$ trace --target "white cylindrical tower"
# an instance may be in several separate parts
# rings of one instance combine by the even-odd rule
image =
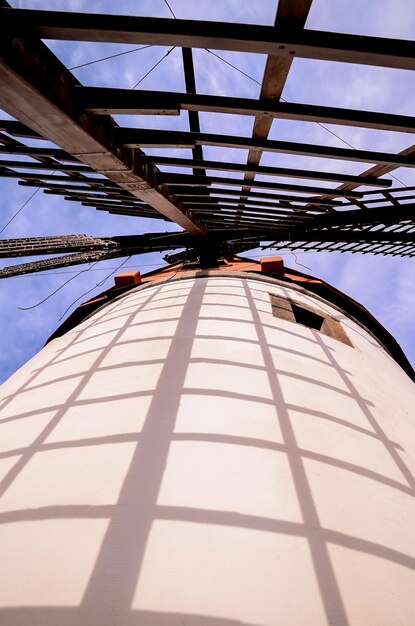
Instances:
[[[10,626],[186,626],[413,625],[415,613],[415,546],[414,469],[415,455],[414,384],[372,329],[349,313],[346,298],[316,295],[305,277],[261,273],[258,266],[235,263],[215,271],[184,271],[127,288],[48,345],[3,385],[0,423],[1,461],[0,545],[1,549],[0,624]]]

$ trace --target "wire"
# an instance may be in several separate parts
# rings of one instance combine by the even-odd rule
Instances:
[[[171,53],[174,49],[176,47],[174,46],[168,50],[160,60],[156,62],[144,76],[130,89],[134,90],[141,82],[143,82],[146,77]]]
[[[248,74],[222,57],[216,53],[212,52],[209,48],[205,48],[205,50],[225,63],[234,69],[260,86],[261,86],[261,82],[258,81]]]
[[[164,0],[164,1],[168,8],[171,13],[176,20],[177,18],[177,17],[173,11],[168,1],[166,0]]]
[[[296,253],[295,253],[292,251],[290,251],[291,255],[293,255],[295,260],[295,262],[296,264],[305,268],[311,271],[313,269],[308,266],[299,262],[298,261]]]
[[[254,78],[242,70],[225,59],[219,55],[206,48],[204,49],[234,69],[260,86],[262,86],[261,82],[258,81]],[[320,122],[313,122],[320,126],[325,130],[330,133],[341,141],[348,146],[355,149],[353,145],[349,143],[334,132],[329,129]],[[281,97],[280,98],[281,101],[287,103],[287,100]]]
[[[133,53],[134,52],[148,48],[153,47],[153,43],[148,45],[142,46],[137,48],[119,53],[104,57],[88,62],[75,66],[68,68],[70,71],[81,68],[107,60]]]
[[[30,310],[35,308],[39,306],[48,300],[59,291],[78,276],[83,273],[88,271],[102,259],[99,259],[93,263],[89,268],[81,270],[75,274],[75,275],[68,279],[61,285],[46,297],[42,300],[36,304],[28,307],[18,307],[18,309],[23,310]]]
[[[184,259],[180,264],[179,268],[164,282],[168,282],[172,280],[179,272],[183,270],[185,263]],[[146,283],[149,285],[153,284],[154,281],[149,282],[151,283]],[[164,268],[159,268],[162,269],[166,269]]]
[[[237,71],[257,84],[261,86],[263,85],[254,78],[219,55],[206,48],[204,49]],[[319,122],[313,122],[335,137],[340,141],[346,145],[354,150],[356,150],[355,146],[348,142],[339,135],[327,127],[323,124]],[[406,186],[404,182],[399,179],[396,175],[390,173],[390,176],[402,185]],[[280,96],[280,100],[285,103],[289,102]]]
[[[131,259],[131,255],[123,260],[121,264],[120,264],[109,274],[101,281],[97,283],[91,288],[82,294],[69,305],[59,319],[59,321],[62,319],[73,305],[86,295],[93,291],[97,287],[101,286],[116,272],[128,261]],[[77,276],[73,277],[74,278]]]
[[[4,233],[3,232],[7,227],[17,216],[25,207],[40,190],[42,188],[38,187],[31,195],[20,207],[12,216],[9,220],[3,227],[0,231],[0,234]],[[51,174],[55,174],[57,170],[53,170]],[[39,169],[41,169],[41,162],[39,165]]]
[[[0,235],[25,207],[40,190],[40,188],[37,188],[31,195],[20,207],[12,216],[9,220],[2,228],[0,231]]]

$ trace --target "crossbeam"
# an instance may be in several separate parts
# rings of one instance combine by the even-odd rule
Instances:
[[[231,163],[219,161],[204,160],[202,161],[175,157],[151,156],[147,161],[161,165],[169,165],[175,167],[193,168],[193,170],[204,169],[212,170],[258,174],[270,176],[285,177],[318,180],[334,182],[341,181],[368,185],[369,186],[389,187],[393,184],[391,180],[384,179],[380,179],[374,176],[369,176],[364,179],[360,176],[356,176],[340,173],[327,172],[315,170],[302,170],[291,168],[264,166],[245,164]]]
[[[274,119],[325,123],[412,133],[415,133],[415,117],[409,116],[306,104],[291,103],[262,98],[258,99],[228,97],[202,94],[147,91],[135,91],[124,89],[97,87],[77,87],[74,93],[75,99],[79,107],[88,112],[96,114],[179,115],[181,110],[192,112],[211,112],[216,113],[267,117],[270,122]]]
[[[190,20],[141,17],[126,15],[116,15],[23,9],[0,8],[0,21],[2,34],[31,32],[44,39],[118,43],[127,44],[145,44],[191,48],[208,48],[265,54],[291,59],[296,57],[415,70],[415,43],[410,41],[308,30],[289,29],[282,20],[278,27]]]
[[[325,206],[329,211],[332,206],[343,206],[342,202],[331,198],[309,197],[305,197],[271,193],[259,191],[243,191],[220,187],[212,187],[208,188],[198,187],[194,188],[186,187],[176,187],[176,194],[185,201],[194,202],[203,201],[218,200],[217,196],[228,196],[232,198],[228,201],[233,201],[233,197],[237,195],[237,200],[250,199],[259,199],[272,202],[285,201],[312,205]]]
[[[164,173],[159,175],[159,181],[166,185],[173,187],[186,185],[195,186],[205,186],[218,183],[222,185],[238,187],[243,185],[244,181],[240,179],[220,177],[218,176],[199,176],[184,174],[172,174]],[[293,192],[308,194],[324,194],[335,197],[340,195],[345,197],[356,198],[362,197],[363,193],[354,191],[345,191],[340,193],[336,190],[332,190],[328,188],[312,186],[289,184],[291,183],[278,183],[254,180],[249,183],[251,187],[274,190],[295,191]]]
[[[181,131],[123,128],[115,128],[115,139],[118,145],[133,148],[143,147],[160,148],[170,147],[175,148],[188,148],[198,144],[203,145],[230,148],[250,149],[255,148],[263,151],[270,152],[327,158],[341,160],[391,165],[398,167],[415,167],[415,158],[413,154],[407,155],[403,153],[397,154],[383,152],[351,149],[292,142],[206,133],[196,133]]]

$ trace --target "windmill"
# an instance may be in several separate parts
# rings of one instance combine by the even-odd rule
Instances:
[[[99,237],[89,233],[1,240],[0,258],[47,257],[0,269],[0,278],[154,252],[165,252],[168,267],[141,277],[134,273],[119,278],[114,287],[78,308],[39,355],[13,378],[1,405],[6,423],[23,418],[34,440],[27,446],[14,431],[6,458],[14,460],[3,478],[7,553],[18,584],[10,583],[0,611],[0,624],[206,624],[220,626],[314,623],[345,624],[406,622],[413,616],[411,590],[415,558],[408,547],[412,526],[407,498],[414,492],[409,421],[398,419],[413,403],[413,370],[394,340],[360,305],[313,277],[286,268],[278,258],[255,264],[239,255],[260,246],[276,250],[324,251],[412,257],[415,253],[414,186],[392,186],[391,174],[396,168],[415,168],[414,145],[395,153],[271,139],[273,120],[303,121],[411,134],[415,129],[413,116],[286,102],[281,97],[295,58],[415,70],[414,42],[304,29],[312,0],[279,0],[274,26],[12,8],[1,0],[0,106],[11,118],[0,121],[0,176],[109,214],[161,220],[177,226],[179,230]],[[185,92],[83,86],[44,43],[49,40],[181,47]],[[268,56],[258,99],[197,93],[193,56],[195,49],[257,53]],[[331,171],[261,164],[261,157],[272,154],[320,158],[369,164],[358,174],[343,173],[337,164]],[[251,137],[201,131],[200,113],[245,116],[255,120]],[[122,126],[111,116],[124,115],[188,115],[188,130]],[[207,159],[205,153],[210,147],[248,151],[246,162]],[[192,158],[172,155],[171,149],[191,149]],[[33,582],[24,573],[29,565],[36,574]]]

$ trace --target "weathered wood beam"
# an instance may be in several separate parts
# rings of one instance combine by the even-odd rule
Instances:
[[[123,194],[128,194],[128,198],[132,201],[137,200],[130,194],[114,184],[115,185],[105,185],[98,183],[89,183],[89,186],[85,186],[86,178],[72,183],[73,179],[66,178],[64,182],[56,183],[45,181],[45,182],[37,180],[19,180],[18,184],[22,186],[37,187],[48,189],[63,189],[69,193],[72,190],[101,192],[106,194],[119,196],[122,197],[127,197]],[[109,182],[104,180],[103,179],[102,183]]]
[[[292,226],[292,221],[284,219],[280,220],[276,219],[272,220],[260,220],[245,218],[245,216],[242,220],[236,219],[236,214],[234,217],[230,216],[213,217],[206,218],[206,222],[212,227],[215,223],[220,227],[223,223],[229,227],[244,227],[257,230],[265,228],[274,230],[278,229],[281,232],[288,232]]]
[[[178,167],[191,168],[194,170],[203,169],[233,172],[251,173],[272,176],[329,181],[356,182],[361,185],[361,177],[347,174],[337,173],[332,173],[314,170],[301,170],[290,168],[231,163],[216,161],[201,161],[174,157],[152,156],[147,159],[153,163]],[[366,178],[364,184],[370,186],[389,187],[393,184],[391,180],[380,179],[372,176]]]
[[[178,148],[191,147],[197,144],[230,148],[250,149],[255,148],[262,151],[301,155],[352,161],[378,163],[400,167],[415,167],[415,155],[403,153],[396,154],[390,153],[315,145],[306,143],[299,143],[222,135],[206,133],[195,133],[179,131],[119,128],[115,130],[115,139],[118,145],[132,147],[171,147]]]
[[[270,52],[266,64],[263,77],[260,94],[260,99],[267,101],[279,101],[281,97],[293,60],[293,54],[286,57]],[[312,0],[299,0],[297,3],[290,0],[279,0],[275,21],[275,27],[280,26],[301,34],[305,25],[312,2]],[[272,125],[273,120],[268,116],[260,114],[256,116],[253,129],[252,138],[267,139]],[[247,163],[250,165],[259,165],[262,155],[262,151],[251,150],[248,152]],[[247,172],[244,179],[248,181],[255,179],[255,173],[251,172]]]
[[[31,32],[43,39],[161,45],[194,48],[208,48],[268,54],[288,59],[298,57],[415,70],[415,43],[411,41],[307,30],[290,29],[289,20],[278,27],[176,19],[137,17],[129,15],[115,15],[22,9],[0,8],[0,21],[2,34]]]
[[[27,26],[10,16],[16,16],[15,9],[1,8],[0,13],[1,53],[0,64],[0,107],[33,130],[71,154],[81,161],[148,204],[195,236],[205,236],[205,230],[179,202],[174,196],[165,197],[155,186],[156,169],[140,162],[140,152],[113,147],[113,132],[115,124],[110,116],[102,117],[97,121],[94,116],[78,113],[71,94],[77,82],[69,71],[37,37],[28,35]]]
[[[19,121],[13,120],[0,120],[0,130],[4,131],[13,136],[23,138],[38,139],[42,140],[43,138],[41,135]]]
[[[277,217],[288,217],[296,219],[298,218],[305,219],[312,219],[314,216],[304,211],[305,210],[299,211],[297,206],[290,210],[281,208],[277,206],[276,209],[271,209],[255,208],[247,205],[243,214],[261,217],[261,216],[270,218]],[[219,205],[217,206],[213,206],[199,207],[195,212],[204,215],[235,215],[237,207],[232,207],[228,205]]]
[[[363,181],[366,176],[373,176],[378,177],[389,174],[401,166],[398,165],[379,163],[374,166],[368,169],[361,173],[360,177],[361,177]],[[413,158],[415,155],[415,145],[412,145],[397,154],[402,157],[406,157]],[[347,189],[351,190],[365,183],[361,182],[355,184],[350,182],[342,184],[338,189],[341,190]]]
[[[258,233],[261,238],[266,240],[277,239],[282,240],[288,233],[293,225],[284,223],[283,221],[279,222],[274,221],[268,224],[251,222],[248,220],[244,223],[230,217],[223,217],[221,218],[206,218],[205,220],[213,233],[220,233],[224,230],[230,232],[233,230],[240,230],[240,236],[244,238],[254,236],[258,237]]]
[[[50,181],[74,183],[83,183],[99,185],[106,182],[105,179],[93,178],[83,178],[75,176],[71,177],[68,175],[59,175],[51,173],[38,172],[19,172],[8,170],[1,171],[1,165],[0,168],[0,177],[11,178],[15,178],[30,181],[30,180],[39,181]],[[59,165],[57,162],[57,167],[54,169],[59,169]],[[39,164],[37,169],[41,169]]]
[[[36,147],[21,145],[2,145],[0,148],[0,154],[29,156],[31,157],[54,158],[60,160],[60,161],[79,162],[76,158],[62,150],[55,148]]]
[[[182,48],[182,55],[186,90],[188,94],[196,94],[196,85],[192,49],[190,48]],[[200,132],[200,125],[199,114],[197,110],[189,110],[188,112],[189,126],[191,132]],[[192,150],[193,158],[199,160],[203,160],[203,148],[199,145],[195,145]],[[201,175],[206,174],[202,167]]]
[[[326,213],[328,208],[310,207],[306,207],[285,202],[277,203],[269,203],[265,201],[256,201],[243,199],[237,200],[231,200],[221,197],[219,202],[194,203],[192,202],[186,204],[196,213],[206,210],[213,210],[217,207],[221,206],[225,208],[236,209],[242,205],[256,210],[257,206],[259,210],[270,210],[272,213],[274,209],[287,211],[290,213],[293,211],[304,213]]]
[[[80,163],[76,164],[64,164],[57,162],[40,163],[24,161],[10,160],[0,160],[0,167],[6,167],[18,169],[56,171],[61,171],[83,173],[96,173],[93,169]],[[39,177],[43,176],[41,173]],[[0,171],[0,177],[2,174]]]
[[[181,110],[192,112],[207,112],[253,116],[266,119],[269,125],[276,119],[325,123],[411,133],[415,133],[415,117],[400,115],[317,105],[282,102],[276,99],[267,99],[261,95],[260,99],[229,97],[202,94],[148,91],[139,91],[115,88],[95,87],[77,87],[73,93],[78,106],[87,112],[96,114],[179,115]]]
[[[210,198],[214,200],[220,199],[216,196],[227,196],[232,197],[237,196],[237,199],[260,199],[272,201],[278,201],[282,200],[313,205],[325,205],[329,209],[334,206],[343,206],[343,202],[331,198],[309,197],[305,197],[270,193],[259,191],[242,191],[220,187],[202,188],[176,187],[175,190],[178,196],[185,199],[187,203],[190,198],[205,199],[208,203]]]
[[[232,186],[236,187],[244,185],[244,181],[240,179],[211,176],[198,176],[183,174],[172,174],[163,173],[159,175],[159,183],[170,186],[179,186],[188,185],[193,187],[200,186],[206,186],[214,183],[218,183],[227,186]],[[326,195],[339,196],[338,190],[332,190],[322,187],[308,186],[285,183],[278,183],[262,181],[252,181],[252,187],[275,190],[293,191],[298,193],[311,194],[320,194],[325,193]],[[340,195],[353,198],[362,196],[361,192],[349,191],[345,191]]]

